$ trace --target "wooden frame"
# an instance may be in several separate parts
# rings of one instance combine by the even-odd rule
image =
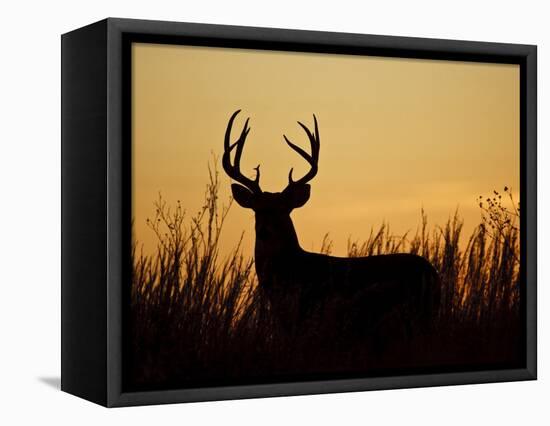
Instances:
[[[120,19],[110,18],[66,34],[62,38],[62,390],[106,406],[120,406],[338,392],[536,379],[536,200],[537,46],[289,30]],[[126,392],[122,384],[123,366],[124,281],[127,277],[130,243],[129,207],[130,203],[129,179],[130,167],[128,132],[130,117],[128,105],[130,44],[136,41],[276,50],[505,63],[520,64],[521,200],[521,256],[522,296],[525,337],[525,364],[522,368],[318,381],[262,384],[137,392]]]

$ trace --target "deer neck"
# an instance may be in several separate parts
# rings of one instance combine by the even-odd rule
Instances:
[[[288,264],[291,260],[302,252],[294,226],[289,215],[285,220],[278,224],[276,232],[272,232],[267,236],[263,235],[263,231],[260,224],[256,223],[255,262],[258,276],[261,280],[274,275]]]

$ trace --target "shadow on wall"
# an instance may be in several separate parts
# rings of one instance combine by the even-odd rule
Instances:
[[[61,384],[61,379],[58,375],[54,377],[50,376],[51,377],[40,377],[39,376],[38,381],[44,384],[57,390],[60,390]]]

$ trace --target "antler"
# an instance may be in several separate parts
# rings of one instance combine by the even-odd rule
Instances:
[[[223,168],[229,177],[242,184],[254,193],[260,193],[261,191],[259,184],[260,174],[260,164],[255,168],[256,172],[256,176],[254,180],[248,178],[241,173],[240,168],[240,162],[246,138],[250,130],[248,126],[249,119],[248,117],[238,140],[232,144],[230,143],[231,129],[235,118],[241,110],[237,110],[232,115],[229,120],[225,134],[224,145],[224,151],[222,159],[222,164]],[[231,164],[231,152],[236,147],[234,160],[234,164]]]
[[[293,169],[291,168],[289,175],[289,181],[288,186],[295,184],[304,184],[311,180],[317,173],[320,148],[320,141],[317,120],[315,114],[313,114],[315,130],[314,128],[314,134],[302,123],[299,120],[298,123],[305,131],[310,141],[311,149],[311,155],[307,153],[301,148],[293,143],[284,135],[283,136],[286,142],[291,148],[297,152],[309,163],[311,168],[307,174],[297,181],[293,181],[292,176]]]

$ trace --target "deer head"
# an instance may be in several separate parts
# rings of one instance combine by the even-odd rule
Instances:
[[[231,185],[232,193],[235,200],[240,206],[251,209],[255,212],[256,228],[256,250],[260,247],[274,254],[286,248],[298,246],[298,240],[289,215],[293,209],[301,207],[307,202],[310,196],[310,186],[308,182],[317,174],[319,157],[320,143],[317,120],[314,114],[314,132],[310,131],[302,122],[297,123],[303,128],[309,139],[311,147],[311,155],[293,143],[283,134],[285,142],[309,163],[310,169],[304,176],[296,181],[293,180],[293,169],[290,170],[288,177],[288,184],[282,192],[274,193],[260,190],[260,165],[255,168],[256,174],[254,179],[250,179],[242,174],[240,170],[240,162],[246,138],[250,130],[247,119],[239,137],[235,143],[230,142],[232,124],[240,110],[236,110],[230,118],[226,129],[222,162],[223,168],[230,178],[238,182]],[[231,153],[235,150],[234,160],[231,162]]]

